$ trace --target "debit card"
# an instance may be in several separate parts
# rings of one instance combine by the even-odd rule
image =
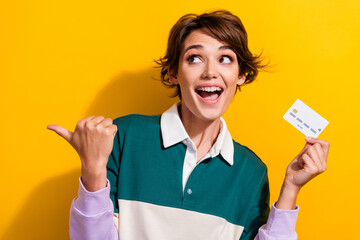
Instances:
[[[317,138],[320,134],[325,128],[329,122],[305,104],[301,100],[297,99],[295,102],[285,114],[283,118],[300,131],[305,135]]]

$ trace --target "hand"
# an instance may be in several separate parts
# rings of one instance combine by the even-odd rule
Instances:
[[[297,155],[287,168],[284,183],[287,186],[299,189],[303,186],[309,181],[316,176],[320,174],[326,170],[327,166],[327,159],[330,145],[329,142],[320,139],[308,137],[304,139],[307,141],[304,147],[301,152]]]
[[[287,167],[286,174],[279,198],[275,206],[280,209],[294,209],[296,205],[296,199],[301,188],[309,181],[316,176],[320,174],[326,170],[327,166],[327,159],[330,145],[329,142],[315,138],[307,137],[305,139],[307,142],[302,150]]]
[[[82,182],[85,188],[89,191],[96,191],[106,186],[106,166],[108,159],[113,147],[113,140],[117,130],[117,126],[112,124],[112,120],[109,118],[105,119],[102,115],[97,117],[91,116],[78,121],[74,133],[58,125],[48,125],[47,128],[54,131],[70,143],[77,152],[82,162]]]

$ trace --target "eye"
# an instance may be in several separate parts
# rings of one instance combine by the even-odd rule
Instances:
[[[231,63],[233,61],[231,57],[226,55],[223,56],[222,55],[219,61],[221,62],[219,63]]]
[[[201,62],[201,60],[199,56],[197,55],[191,55],[191,56],[187,58],[187,61],[190,63],[196,63]]]

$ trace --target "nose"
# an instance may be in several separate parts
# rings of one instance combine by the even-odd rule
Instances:
[[[201,76],[204,79],[208,79],[217,78],[219,75],[219,73],[216,65],[217,64],[212,61],[207,61],[204,67],[203,72]]]

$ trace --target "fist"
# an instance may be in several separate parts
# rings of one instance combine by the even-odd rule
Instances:
[[[329,142],[316,138],[306,137],[305,139],[307,142],[302,150],[287,167],[285,181],[284,183],[289,186],[299,189],[303,186],[309,181],[313,178],[322,173],[327,169],[327,159],[330,145]]]
[[[91,116],[78,121],[74,133],[58,125],[48,125],[47,128],[54,131],[59,135],[69,142],[79,155],[82,163],[82,180],[84,185],[91,185],[85,188],[93,189],[94,186],[102,185],[106,184],[106,166],[108,159],[113,147],[113,141],[118,127],[112,123],[112,119],[101,116],[96,116],[98,117]]]

